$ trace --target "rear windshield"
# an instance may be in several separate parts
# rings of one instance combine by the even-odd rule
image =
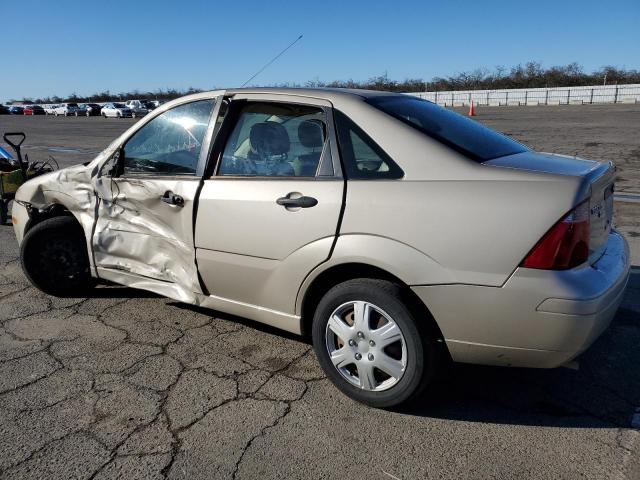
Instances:
[[[504,156],[527,151],[526,147],[504,135],[487,128],[477,122],[425,100],[409,96],[400,95],[396,96],[383,96],[368,98],[367,102],[373,106],[458,151],[473,160],[481,162]]]

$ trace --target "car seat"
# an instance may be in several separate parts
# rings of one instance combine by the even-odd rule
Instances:
[[[294,169],[288,161],[288,155],[290,148],[290,139],[285,127],[276,122],[271,121],[255,123],[251,128],[249,137],[251,149],[247,157],[255,166],[257,175],[274,176],[295,176]]]
[[[298,135],[301,145],[312,150],[310,153],[299,155],[297,161],[297,176],[315,176],[322,152],[322,148],[324,144],[325,132],[325,126],[322,121],[315,119],[302,121],[298,127]]]

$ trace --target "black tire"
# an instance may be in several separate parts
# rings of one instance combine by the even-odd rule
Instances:
[[[4,199],[0,199],[0,225],[4,225],[7,221],[9,217],[8,211],[8,207],[9,201]]]
[[[22,267],[26,275],[33,285],[45,293],[57,296],[82,296],[93,283],[91,275],[87,249],[83,231],[81,227],[73,217],[64,216],[47,219],[37,224],[28,231],[23,240],[20,251]]]
[[[401,286],[387,281],[370,279],[354,279],[337,285],[327,292],[317,306],[313,321],[312,332],[314,349],[321,366],[331,381],[346,395],[360,402],[376,408],[390,408],[411,401],[420,395],[436,376],[440,363],[436,339],[429,335],[426,328],[417,321],[408,305],[409,303]],[[329,319],[333,312],[343,304],[356,300],[368,302],[380,308],[392,318],[402,333],[406,349],[406,365],[403,374],[395,384],[386,390],[376,391],[362,389],[346,380],[331,361],[327,347],[326,330]],[[367,342],[366,336],[363,340]]]

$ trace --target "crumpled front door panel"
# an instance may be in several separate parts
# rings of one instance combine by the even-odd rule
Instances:
[[[96,189],[99,199],[96,224],[93,236],[93,248],[94,260],[100,276],[123,284],[156,292],[184,302],[198,303],[202,292],[198,281],[193,238],[193,206],[200,179],[192,177],[185,178],[121,177],[112,179],[103,177],[102,188]],[[184,198],[184,206],[166,204],[160,199],[169,191]]]

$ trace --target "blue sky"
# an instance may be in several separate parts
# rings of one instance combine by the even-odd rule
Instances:
[[[0,76],[0,100],[30,96],[89,94],[106,89],[112,92],[166,88],[206,88],[239,86],[273,56],[302,33],[303,39],[252,82],[261,85],[312,80],[365,79],[385,72],[393,79],[445,76],[482,67],[509,66],[535,59],[546,66],[578,62],[588,71],[606,64],[640,69],[640,0],[592,1],[411,1],[319,1],[239,0],[222,2],[181,0],[75,1],[0,0],[2,72]]]

